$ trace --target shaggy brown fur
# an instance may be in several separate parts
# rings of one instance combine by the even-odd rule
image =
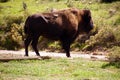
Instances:
[[[50,39],[55,40],[59,40],[61,42],[62,46],[66,53],[66,56],[69,57],[70,57],[70,47],[71,43],[75,40],[78,35],[84,33],[84,32],[89,33],[93,27],[93,23],[92,21],[91,14],[90,10],[82,10],[74,8],[67,9],[58,11],[56,11],[48,13],[34,14],[28,17],[25,23],[24,30],[26,34],[25,47],[25,55],[28,56],[28,47],[30,43],[31,42],[32,42],[32,46],[37,55],[39,56],[39,51],[38,53],[37,45],[39,36],[43,36]]]

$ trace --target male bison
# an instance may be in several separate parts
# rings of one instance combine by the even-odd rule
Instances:
[[[93,27],[93,22],[91,17],[91,13],[90,10],[82,10],[74,8],[69,8],[71,9],[67,9],[51,12],[48,13],[34,14],[28,17],[25,23],[24,30],[26,35],[25,46],[25,56],[28,56],[28,47],[30,43],[31,43],[34,50],[39,57],[40,55],[38,51],[37,46],[39,36],[43,36],[50,39],[55,40],[59,40],[61,42],[63,50],[64,49],[66,53],[67,58],[68,57],[70,57],[70,47],[71,43],[75,40],[78,35],[85,32],[85,33],[89,33]]]

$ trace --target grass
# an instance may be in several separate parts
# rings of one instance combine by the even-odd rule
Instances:
[[[107,62],[96,61],[92,61],[84,59],[78,58],[71,59],[61,58],[51,58],[53,59],[39,60],[26,60],[16,61],[4,62],[0,62],[0,80],[15,80],[19,79],[30,80],[86,80],[84,79],[91,80],[119,80],[120,78],[120,67],[119,63],[116,67],[116,64],[112,64],[112,65]]]
[[[39,0],[38,2],[34,0],[28,0],[24,1],[27,5],[27,10],[32,14],[38,12],[42,12],[47,10],[47,8],[54,8],[55,5],[55,8],[59,9],[62,8],[66,8],[67,6],[65,4],[66,1],[60,2],[59,1],[56,5],[56,2],[51,1],[53,2],[47,1],[41,1]],[[13,1],[9,1],[5,3],[0,3],[1,8],[2,7],[0,15],[4,16],[12,14],[10,15],[20,15],[24,12],[23,7],[23,1],[20,0],[15,0]]]

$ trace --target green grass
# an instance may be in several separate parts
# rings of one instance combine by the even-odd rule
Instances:
[[[60,58],[56,59],[57,58],[51,58],[53,59],[39,60],[28,60],[16,61],[4,62],[0,62],[0,80],[12,80],[16,79],[33,80],[66,80],[82,80],[86,79],[95,80],[119,80],[120,78],[120,67],[119,63],[116,67],[116,64],[112,65],[107,62],[96,61],[92,61],[79,58],[71,59]]]

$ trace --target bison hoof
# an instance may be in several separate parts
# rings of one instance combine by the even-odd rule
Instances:
[[[35,54],[38,56],[40,56],[40,54]]]
[[[69,58],[72,56],[68,55],[66,56]]]
[[[25,54],[24,56],[29,56]]]

